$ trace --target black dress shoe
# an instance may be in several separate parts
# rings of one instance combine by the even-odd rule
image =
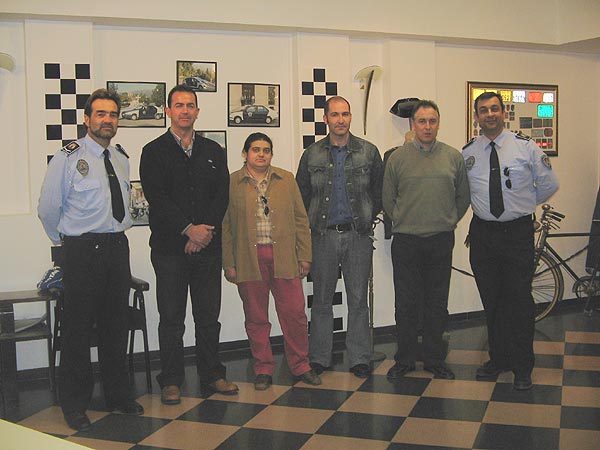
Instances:
[[[255,379],[254,384],[255,390],[262,391],[267,390],[272,384],[272,376],[267,374],[258,374]]]
[[[513,385],[513,389],[520,391],[530,390],[533,386],[532,380],[530,374],[526,374],[520,375],[515,374]]]
[[[410,365],[405,364],[397,362],[387,371],[387,377],[391,379],[396,379],[400,378],[409,372],[414,371],[416,367],[414,364]]]
[[[69,427],[75,430],[79,431],[83,431],[91,429],[91,424],[86,414],[79,412],[71,412],[73,413],[68,413],[64,416],[67,423]]]
[[[142,415],[144,412],[144,408],[140,404],[133,400],[127,400],[119,403],[107,405],[110,412],[118,412],[123,414],[134,415]]]
[[[489,360],[476,370],[476,380],[495,380],[498,375],[503,372],[507,371],[507,369],[503,369],[498,367],[493,361]]]
[[[311,361],[310,365],[312,369],[315,373],[317,375],[321,375],[325,370],[325,366],[321,365],[320,363],[312,362]]]
[[[302,374],[298,377],[301,381],[307,384],[315,386],[323,384],[322,383],[321,379],[319,376],[313,369],[310,370]]]
[[[355,376],[359,378],[368,378],[372,375],[372,371],[369,365],[365,364],[358,364],[350,368],[350,372],[354,374],[354,376]]]
[[[429,372],[433,374],[435,379],[445,379],[450,380],[455,379],[455,375],[450,368],[443,364],[438,364],[436,365],[428,366],[424,366],[424,370]]]

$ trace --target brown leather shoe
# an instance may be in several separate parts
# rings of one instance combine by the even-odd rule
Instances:
[[[233,383],[228,381],[225,378],[221,378],[209,384],[210,388],[211,388],[217,393],[225,395],[234,395],[238,393],[239,389],[237,385]]]
[[[171,405],[180,404],[181,400],[181,396],[180,387],[173,385],[163,386],[161,393],[161,402],[166,405]]]

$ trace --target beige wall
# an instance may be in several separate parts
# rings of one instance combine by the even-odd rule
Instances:
[[[216,27],[228,29],[254,27],[267,31],[272,27],[281,30],[303,30],[383,34],[481,40],[516,42],[554,45],[581,39],[599,38],[600,3],[595,0],[506,0],[502,2],[486,0],[475,2],[468,0],[430,0],[425,3],[412,0],[346,0],[342,3],[313,0],[259,0],[252,2],[245,0],[232,0],[225,2],[212,2],[192,0],[176,0],[169,2],[148,2],[144,0],[115,1],[109,0],[99,3],[82,2],[71,0],[3,0],[0,12],[8,17],[35,16],[42,18],[67,18],[76,20],[94,18],[101,22],[118,22],[131,25],[147,20],[169,23],[174,26],[199,24],[199,28]]]

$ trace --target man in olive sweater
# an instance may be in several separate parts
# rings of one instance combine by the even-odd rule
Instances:
[[[459,151],[448,145],[436,140],[440,121],[439,108],[433,101],[421,100],[414,107],[411,120],[415,135],[414,141],[396,150],[389,158],[385,171],[383,189],[383,206],[386,214],[392,218],[393,240],[391,250],[395,292],[395,314],[397,333],[397,352],[395,356],[396,364],[388,371],[388,377],[397,378],[415,369],[419,314],[422,308],[423,352],[424,369],[434,374],[436,378],[453,379],[455,374],[446,366],[442,338],[448,315],[447,310],[455,226],[468,209],[470,194],[464,161]]]

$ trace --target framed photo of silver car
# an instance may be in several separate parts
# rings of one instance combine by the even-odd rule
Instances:
[[[165,107],[166,103],[166,83],[160,82],[141,82],[107,81],[107,89],[118,93],[121,99],[121,110],[119,122],[119,128],[162,128],[166,127]]]
[[[242,83],[228,83],[228,126],[233,127],[280,127],[280,85],[276,84]]]
[[[195,92],[217,92],[217,62],[195,61],[176,61],[176,77],[177,83],[191,87]]]
[[[149,225],[149,204],[144,195],[141,181],[135,180],[130,183],[131,188],[130,193],[129,211],[133,221],[133,226],[144,226]]]
[[[200,130],[197,132],[200,136],[214,141],[220,145],[223,151],[227,154],[227,145],[226,130]]]

